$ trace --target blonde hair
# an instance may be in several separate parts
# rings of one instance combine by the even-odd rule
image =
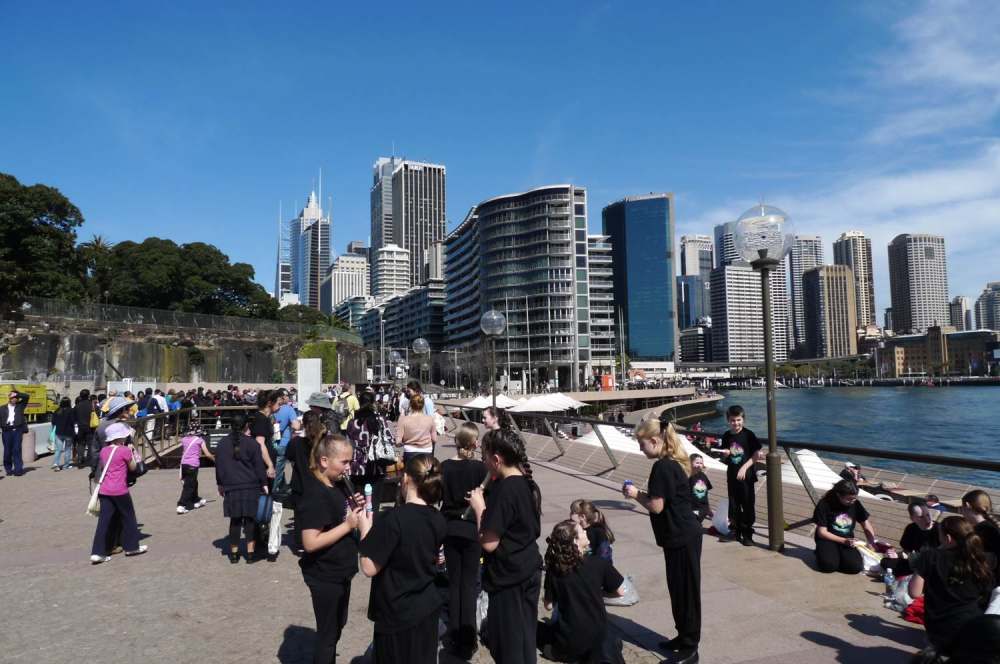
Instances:
[[[458,455],[464,459],[472,458],[475,452],[476,446],[479,436],[479,431],[477,425],[471,422],[464,422],[458,429],[455,434],[455,439]]]
[[[979,489],[970,491],[963,496],[962,501],[963,505],[989,522],[1000,530],[1000,521],[992,513],[993,507],[991,497],[984,491]]]
[[[691,466],[690,459],[672,423],[668,423],[664,428],[659,420],[649,419],[639,423],[636,427],[633,434],[637,441],[641,440],[656,439],[663,443],[659,453],[659,458],[669,458],[677,462],[689,477],[691,473]]]

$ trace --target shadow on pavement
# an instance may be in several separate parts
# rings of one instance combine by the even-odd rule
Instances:
[[[845,614],[849,626],[862,634],[878,636],[918,651],[926,646],[925,632],[921,629],[907,627],[892,623],[877,615],[861,614]]]
[[[608,623],[619,632],[623,641],[647,650],[656,651],[658,642],[668,640],[667,637],[625,617],[608,613]]]
[[[283,664],[310,664],[312,660],[316,637],[315,629],[296,625],[288,625],[283,634],[283,639],[277,653],[277,660]]]
[[[886,646],[880,646],[874,647],[855,644],[835,636],[813,631],[805,631],[800,634],[805,639],[825,648],[835,649],[837,653],[837,662],[845,664],[902,664],[910,662],[914,651],[908,651]]]

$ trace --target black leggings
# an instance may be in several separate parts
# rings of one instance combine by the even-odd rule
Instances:
[[[316,621],[317,638],[312,664],[334,664],[336,660],[336,648],[347,619],[351,585],[351,580],[337,581],[325,581],[304,577],[305,582],[309,588]]]
[[[252,543],[256,540],[257,525],[255,519],[251,517],[230,517],[229,536],[229,540],[231,548],[238,548],[240,540],[240,532],[242,528],[248,544]]]
[[[496,664],[534,664],[537,660],[537,626],[538,604],[541,582],[541,571],[535,571],[528,579],[516,585],[502,588],[489,592],[489,605],[487,615],[487,646]]]
[[[746,480],[741,481],[734,478],[727,480],[727,488],[729,496],[729,517],[732,529],[737,536],[752,536],[755,517],[755,501],[754,482]],[[753,467],[748,470],[748,475],[753,472]]]
[[[699,534],[685,545],[663,549],[667,584],[675,626],[678,633],[675,643],[679,649],[697,649],[700,641],[701,629],[701,560],[703,537]]]
[[[449,591],[448,616],[448,625],[453,640],[458,647],[471,649],[475,644],[477,631],[476,620],[477,588],[480,569],[481,546],[478,541],[457,537],[445,537],[444,550],[448,573]]]
[[[440,610],[435,610],[416,625],[390,634],[375,632],[373,639],[375,664],[438,664],[438,629]]]
[[[863,562],[861,554],[856,548],[828,540],[817,538],[815,551],[818,570],[825,573],[840,572],[847,574],[859,574],[863,568]]]
[[[176,504],[190,510],[194,509],[195,504],[202,499],[198,494],[198,474],[199,468],[187,465],[181,465],[181,475],[183,483],[180,498]]]

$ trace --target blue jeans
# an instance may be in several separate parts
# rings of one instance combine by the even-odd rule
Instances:
[[[287,444],[286,446],[276,446],[275,449],[276,454],[275,467],[275,474],[274,486],[276,490],[283,490],[286,484],[285,475]]]
[[[22,440],[22,431],[13,429],[4,429],[2,432],[3,454],[3,464],[6,474],[23,475],[22,454],[21,446]]]
[[[52,466],[65,468],[71,465],[72,455],[73,437],[56,435],[55,438],[55,453]]]

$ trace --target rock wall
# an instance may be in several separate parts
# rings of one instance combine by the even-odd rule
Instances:
[[[64,320],[29,317],[3,330],[0,336],[0,379],[24,379],[36,382],[93,382],[98,386],[119,377],[111,365],[125,377],[160,383],[253,383],[294,382],[297,358],[306,340],[294,335],[261,335],[194,329],[168,328],[161,326],[108,324],[97,321]],[[337,348],[341,364],[341,379],[352,382],[363,382],[365,378],[365,355],[362,347],[339,343]]]

